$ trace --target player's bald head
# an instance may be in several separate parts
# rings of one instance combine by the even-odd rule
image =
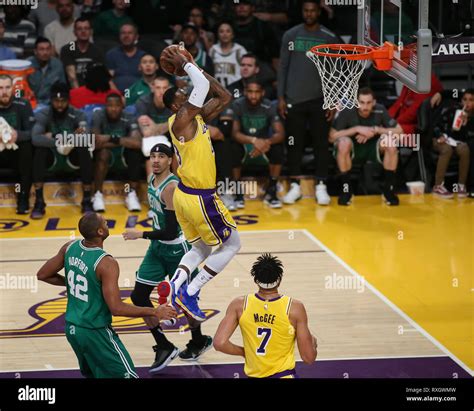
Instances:
[[[87,240],[91,240],[95,238],[99,238],[104,236],[98,231],[103,228],[103,218],[100,214],[93,212],[89,212],[82,216],[82,217],[79,221],[78,227],[79,231],[83,237]]]

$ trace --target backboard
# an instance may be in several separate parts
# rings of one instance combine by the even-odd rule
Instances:
[[[428,27],[429,0],[358,0],[358,44],[370,46],[380,46],[386,41],[393,43],[396,47],[392,68],[387,73],[413,90],[420,93],[428,93],[431,87],[432,37],[431,31]]]

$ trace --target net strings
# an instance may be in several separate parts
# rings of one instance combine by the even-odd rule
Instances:
[[[327,47],[319,50],[324,53],[336,53],[341,55],[341,57],[331,57],[316,55],[310,51],[307,56],[313,61],[317,68],[321,78],[324,100],[323,109],[335,109],[339,111],[345,109],[350,109],[355,107],[359,107],[357,96],[359,80],[367,64],[367,59],[357,60],[352,60],[342,57],[342,55],[357,54],[357,49],[347,50],[341,48],[337,49]]]

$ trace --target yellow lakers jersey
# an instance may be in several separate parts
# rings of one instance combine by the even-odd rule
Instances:
[[[289,314],[292,298],[285,296],[281,296],[275,299],[266,301],[257,294],[246,295],[242,314],[239,320],[239,325],[241,329],[245,354],[245,365],[244,370],[247,376],[259,378],[268,377],[281,372],[294,369],[295,365],[294,351],[295,341],[295,330],[289,319]]]
[[[178,162],[178,168],[177,173],[183,184],[188,187],[196,189],[213,189],[216,185],[216,169],[214,153],[209,130],[201,115],[196,115],[197,127],[195,136],[190,140],[186,142],[178,136],[177,138],[172,131],[172,126],[175,120],[176,113],[168,119],[170,133],[175,150]]]

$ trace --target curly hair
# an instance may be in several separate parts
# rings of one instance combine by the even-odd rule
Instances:
[[[260,284],[265,284],[280,283],[283,275],[283,264],[277,257],[273,256],[269,253],[265,253],[258,257],[256,262],[252,265],[251,274],[254,279],[255,283]]]

